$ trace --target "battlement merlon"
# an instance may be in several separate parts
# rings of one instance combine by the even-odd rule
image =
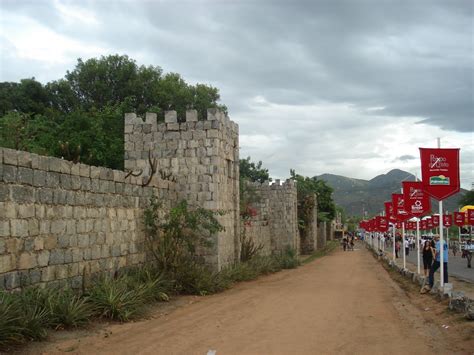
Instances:
[[[152,131],[156,131],[157,126],[169,124],[178,124],[177,111],[165,111],[165,122],[157,123],[157,113],[146,113],[145,117],[145,121],[134,113],[125,113],[125,125],[131,128],[126,129],[126,133],[130,133],[135,130],[130,127],[133,125],[151,125]],[[223,126],[230,129],[234,133],[238,133],[238,125],[233,121],[223,112],[215,108],[211,108],[207,110],[207,116],[205,121],[217,121],[223,124]],[[186,123],[194,122],[198,122],[198,115],[197,110],[186,110]]]

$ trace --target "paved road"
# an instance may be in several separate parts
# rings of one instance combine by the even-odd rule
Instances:
[[[450,250],[448,260],[448,274],[455,276],[467,281],[474,283],[474,268],[467,268],[467,263],[466,259],[461,258],[460,252],[455,258]],[[416,250],[409,252],[409,254],[406,260],[416,265],[417,261]],[[423,269],[423,263],[421,255],[420,257],[421,269]],[[403,258],[399,258],[400,262],[402,262]]]

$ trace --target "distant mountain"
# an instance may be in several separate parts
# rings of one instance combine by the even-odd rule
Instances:
[[[415,176],[403,170],[395,169],[385,174],[379,175],[370,180],[365,180],[346,177],[338,175],[328,174],[324,174],[316,177],[327,182],[334,190],[333,197],[336,204],[344,209],[347,215],[361,216],[365,210],[369,216],[380,213],[384,207],[383,202],[391,200],[392,193],[399,193],[401,190],[401,181],[415,181]],[[461,188],[461,192],[445,200],[443,204],[444,210],[453,211],[458,210],[458,201],[467,191]],[[433,210],[437,209],[437,203]]]

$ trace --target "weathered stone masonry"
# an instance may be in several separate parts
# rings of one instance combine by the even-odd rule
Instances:
[[[198,251],[217,270],[240,259],[239,172],[238,126],[218,110],[209,110],[206,121],[198,121],[196,110],[188,110],[185,122],[178,122],[175,111],[165,112],[165,123],[158,123],[155,114],[147,114],[144,121],[133,114],[125,115],[125,168],[127,172],[73,163],[68,161],[4,148],[0,148],[0,289],[12,290],[35,284],[44,286],[69,284],[78,289],[90,275],[115,271],[121,268],[142,264],[147,261],[143,215],[152,195],[158,196],[165,211],[184,198],[191,205],[227,213],[218,218],[226,230],[213,236],[213,247]],[[256,242],[264,244],[264,254],[279,252],[289,245],[299,251],[300,244],[298,232],[296,187],[293,181],[288,180],[282,184],[278,181],[272,185],[264,184],[256,187],[262,199],[259,205],[258,223],[252,223],[247,232]],[[321,240],[313,228],[310,244]],[[327,227],[324,232],[332,232]]]
[[[150,159],[155,159],[157,164],[157,174],[171,181],[175,181],[179,200],[186,199],[190,205],[199,206],[212,210],[227,212],[219,220],[226,230],[214,236],[214,249],[200,250],[208,264],[214,265],[219,269],[237,260],[240,250],[239,237],[239,149],[238,126],[220,111],[210,109],[206,121],[197,121],[197,110],[187,110],[185,122],[179,124],[175,110],[165,112],[165,123],[157,123],[156,114],[147,114],[144,122],[133,114],[127,114],[125,118],[125,169],[134,170],[143,170],[145,176],[150,175]]]
[[[60,159],[0,148],[0,174],[2,182],[0,186],[0,288],[13,289],[34,284],[63,284],[67,282],[78,288],[82,285],[82,275],[108,271],[113,271],[126,266],[136,265],[145,261],[143,222],[143,210],[149,203],[149,199],[153,193],[164,202],[164,206],[169,206],[171,201],[176,200],[175,183],[154,178],[148,187],[142,187],[143,179],[131,176],[125,179],[126,172],[74,163]]]

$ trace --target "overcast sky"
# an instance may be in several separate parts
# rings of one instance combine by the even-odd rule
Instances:
[[[438,136],[443,147],[461,147],[461,184],[468,189],[474,180],[474,28],[472,0],[417,1],[412,0],[244,1],[82,1],[0,0],[1,8],[0,46],[1,54],[0,81],[18,81],[31,76],[44,83],[63,77],[66,71],[74,68],[77,58],[85,59],[115,53],[128,55],[140,64],[161,66],[165,72],[179,72],[187,82],[210,84],[220,89],[222,102],[228,106],[230,118],[240,125],[241,157],[251,156],[254,161],[262,160],[274,178],[287,178],[292,167],[300,174],[310,176],[329,173],[365,179],[399,168],[420,176],[418,147],[435,147]]]

